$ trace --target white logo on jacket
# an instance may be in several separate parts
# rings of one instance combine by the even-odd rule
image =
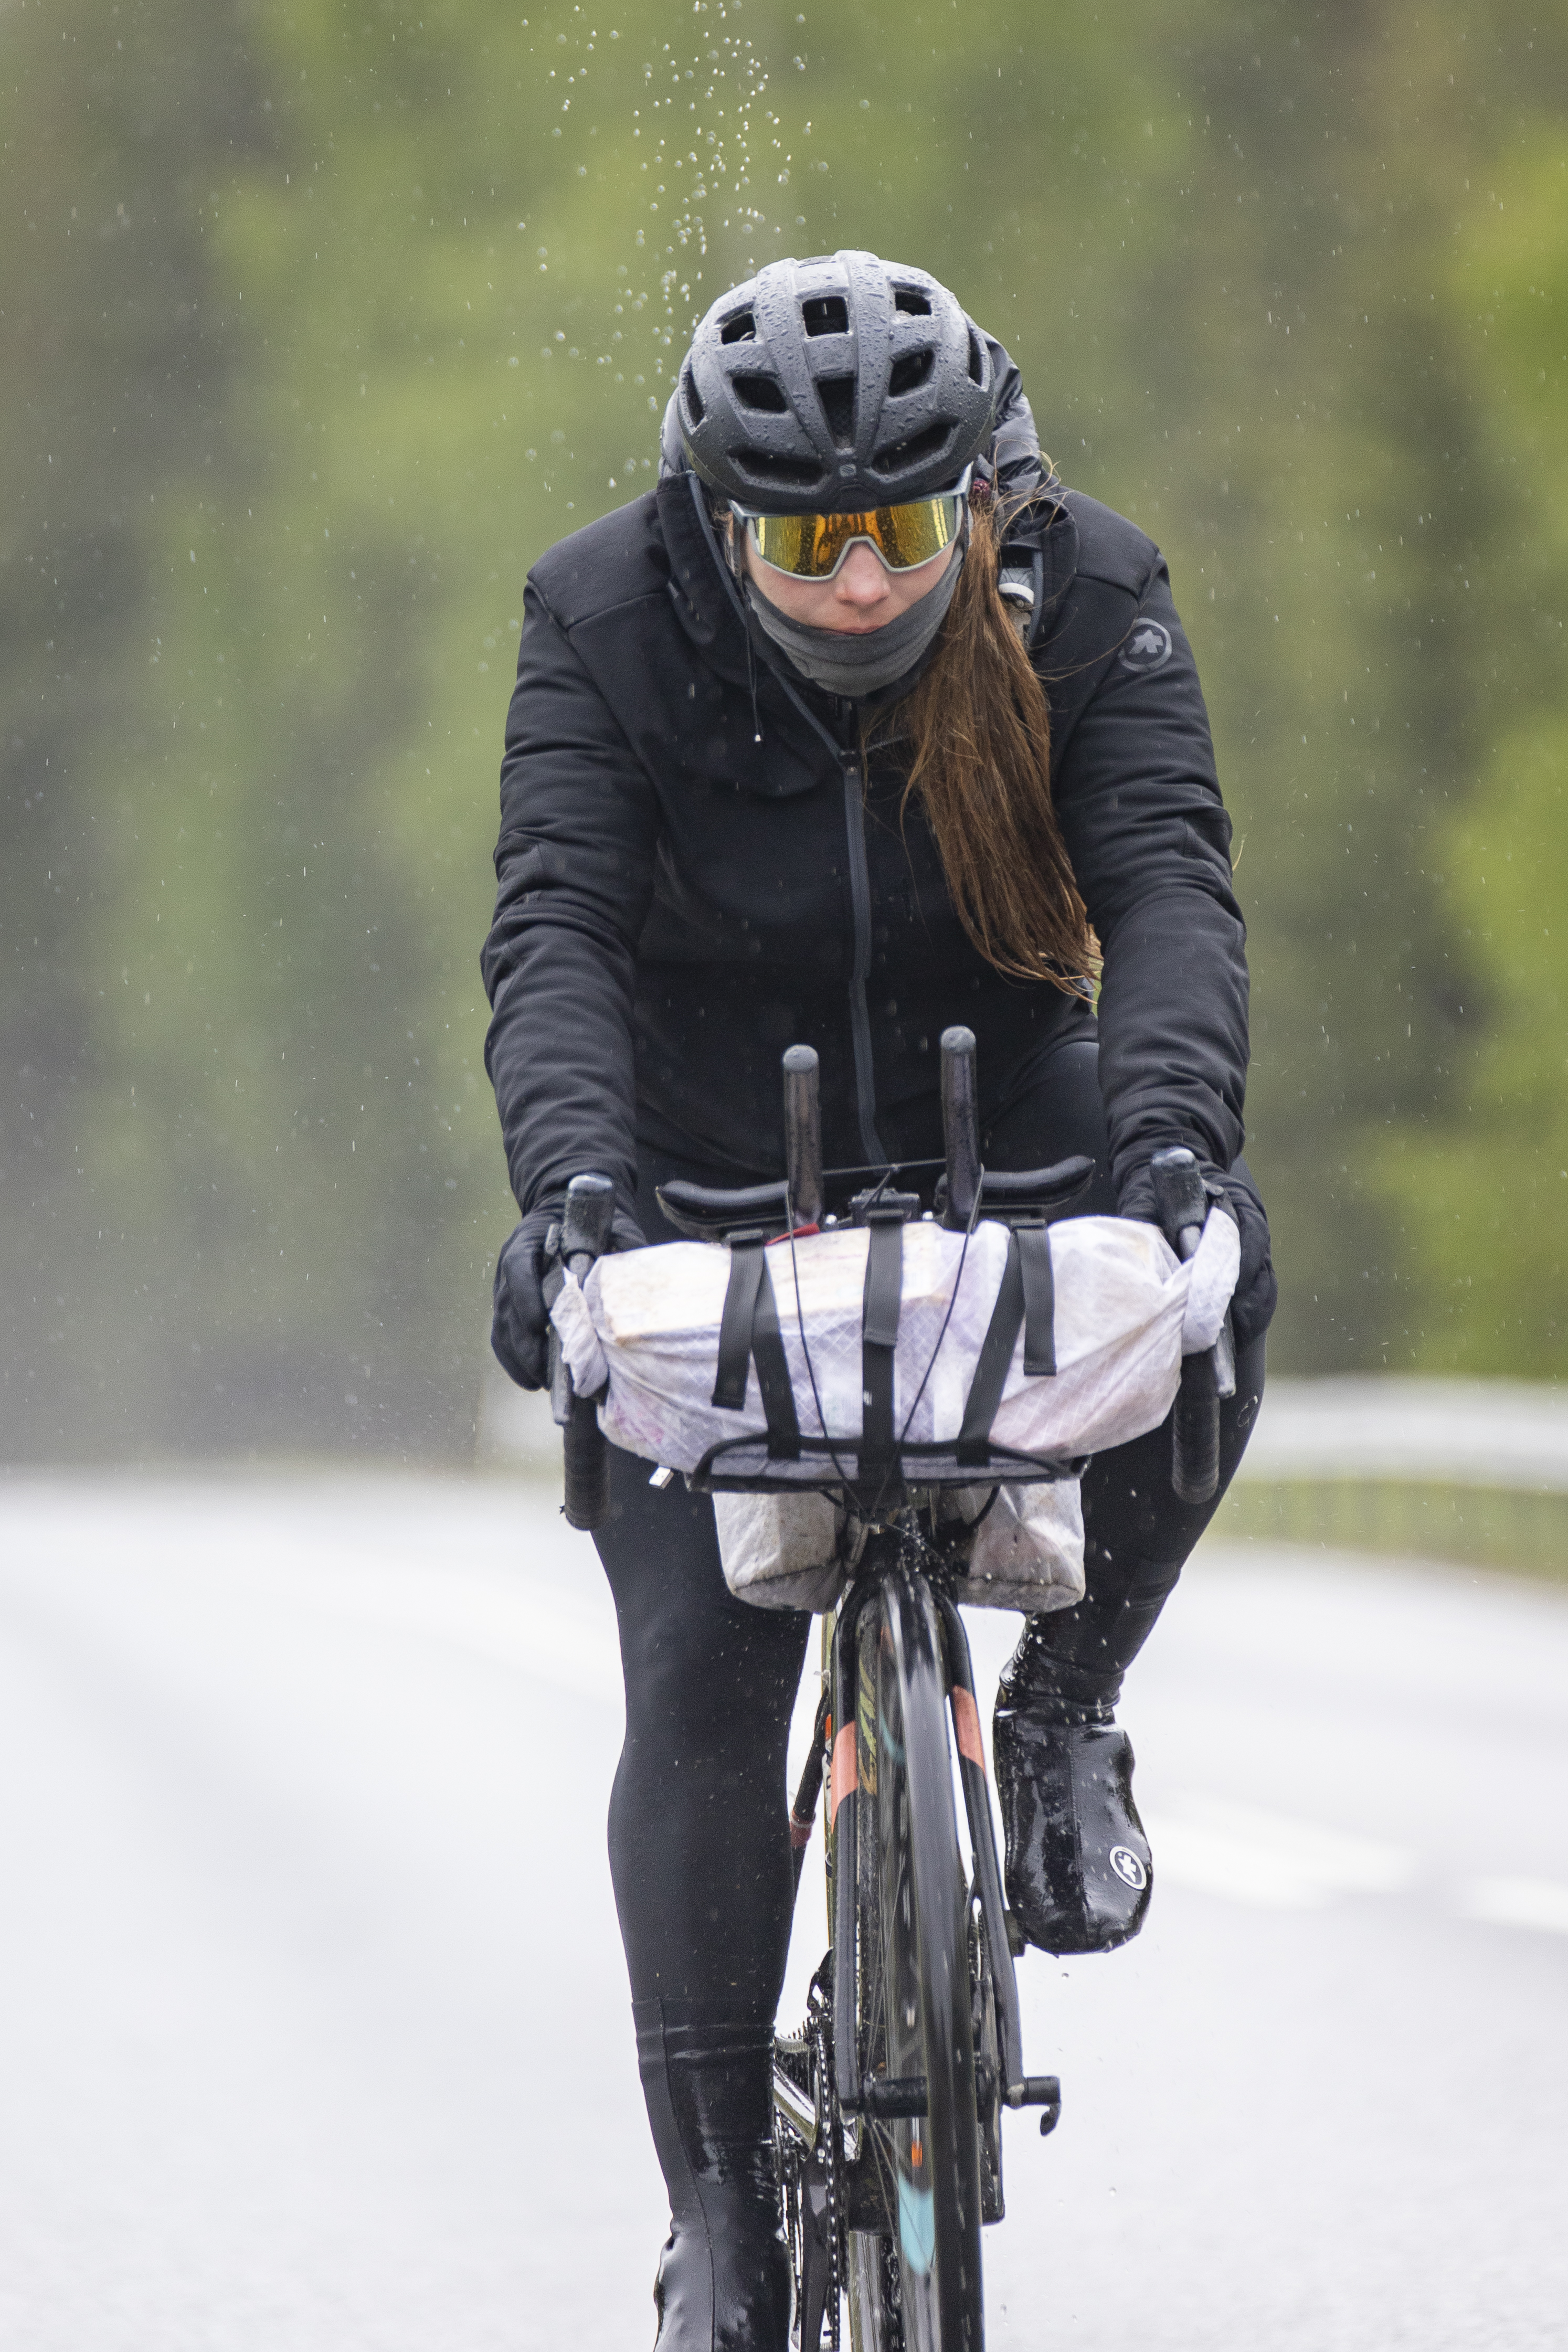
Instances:
[[[1121,656],[1121,666],[1137,675],[1150,674],[1163,667],[1172,656],[1173,643],[1169,631],[1158,622],[1143,619],[1135,625]]]

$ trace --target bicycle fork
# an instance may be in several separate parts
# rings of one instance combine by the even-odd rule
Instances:
[[[858,1622],[875,1587],[870,1579],[842,1605],[833,1636],[827,1718],[833,1738],[829,1833],[833,1845],[833,1993],[835,2093],[841,2112],[922,2112],[922,2084],[868,2082],[860,2079],[857,2011],[858,1773],[857,1734]],[[1054,2129],[1061,2113],[1060,2078],[1024,2074],[1021,2020],[1009,1916],[1005,1908],[969,1646],[959,1611],[949,1596],[936,1595],[943,1628],[949,1696],[979,1904],[997,2018],[1004,2105],[1012,2109],[1040,2107],[1042,2137]],[[818,1756],[826,1726],[819,1710]]]

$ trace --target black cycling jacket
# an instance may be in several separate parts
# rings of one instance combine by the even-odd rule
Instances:
[[[821,1055],[825,1155],[832,1167],[939,1154],[938,1039],[957,1020],[978,1035],[983,1117],[994,1116],[1065,1039],[1095,1034],[1095,1014],[1058,988],[1003,978],[978,955],[959,922],[917,801],[900,807],[904,772],[896,739],[861,769],[858,710],[796,681],[745,626],[696,483],[681,473],[556,545],[531,572],[502,770],[498,904],[482,965],[493,1013],[486,1050],[520,1208],[556,1198],[577,1171],[606,1171],[631,1208],[638,1143],[730,1183],[776,1177],[783,1166],[780,1054],[799,1040]],[[1247,997],[1244,941],[1205,704],[1159,550],[1128,520],[1042,476],[1035,517],[1043,593],[1032,652],[1051,707],[1053,783],[1058,823],[1105,959],[1097,1024],[1114,1180],[1122,1189],[1161,1145],[1184,1142],[1222,1171],[1242,1149]]]

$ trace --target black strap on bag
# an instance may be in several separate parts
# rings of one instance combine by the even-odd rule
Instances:
[[[1015,1230],[1010,1246],[1019,1254],[1024,1295],[1024,1373],[1029,1377],[1054,1377],[1057,1370],[1054,1345],[1054,1272],[1048,1225],[1024,1226]]]
[[[991,1432],[1021,1329],[1024,1337],[1024,1370],[1028,1377],[1054,1376],[1054,1276],[1047,1225],[1016,1227],[1011,1234],[1000,1288],[976,1362],[956,1448],[959,1464],[983,1469],[991,1462]],[[751,1363],[755,1362],[771,1460],[799,1460],[802,1449],[798,1420],[763,1234],[738,1235],[731,1243],[731,1267],[721,1318],[712,1404],[726,1411],[744,1411]],[[863,1301],[862,1372],[863,1420],[858,1452],[860,1479],[883,1478],[895,1465],[894,1376],[901,1307],[903,1218],[900,1211],[889,1210],[884,1216],[871,1211]]]
[[[759,1234],[736,1237],[731,1244],[731,1265],[721,1326],[715,1382],[711,1401],[715,1407],[738,1412],[744,1409],[750,1363],[754,1360],[767,1428],[769,1459],[799,1459],[801,1447],[798,1420],[764,1248],[764,1236]]]
[[[868,1215],[868,1243],[863,1301],[863,1417],[858,1465],[862,1479],[891,1465],[894,1457],[894,1371],[901,1305],[903,1217],[896,1209],[879,1216],[874,1209]]]
[[[1002,1280],[987,1331],[979,1352],[957,1444],[957,1459],[966,1466],[985,1467],[990,1461],[990,1435],[1021,1328],[1024,1332],[1024,1370],[1029,1376],[1054,1376],[1054,1277],[1047,1225],[1016,1227],[1011,1234]]]

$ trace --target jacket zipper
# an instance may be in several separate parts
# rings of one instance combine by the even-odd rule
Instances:
[[[872,941],[869,874],[865,835],[863,781],[858,763],[841,752],[854,937],[849,1000],[858,1114],[862,1149],[869,1163],[885,1165],[887,1157],[877,1130],[874,1063],[867,988],[870,967]]]
[[[830,751],[843,776],[854,944],[848,995],[858,1119],[862,1149],[869,1164],[885,1167],[888,1160],[877,1130],[875,1076],[867,985],[870,970],[872,941],[869,874],[865,838],[862,775],[853,758],[817,717],[783,673],[769,660],[769,669],[794,706]],[[744,606],[729,567],[720,551],[700,482],[694,474],[689,478],[690,492],[703,536],[751,653],[751,632]]]

